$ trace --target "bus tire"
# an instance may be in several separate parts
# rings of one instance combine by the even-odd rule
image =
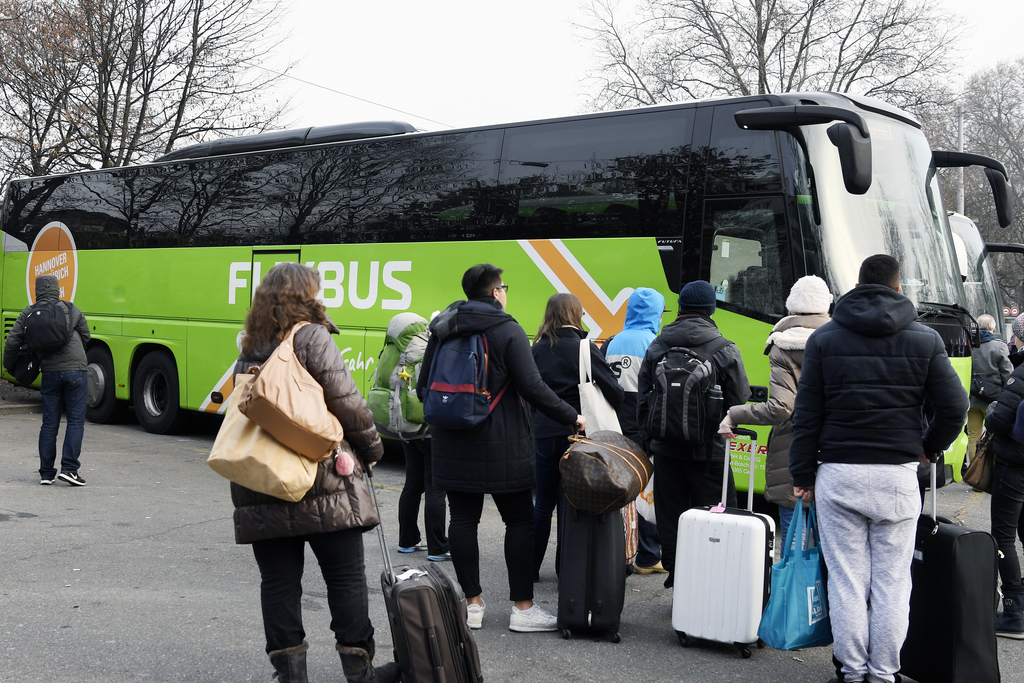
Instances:
[[[178,373],[173,357],[165,351],[153,351],[144,356],[140,362],[134,376],[132,385],[133,389],[132,394],[135,412],[139,423],[147,432],[158,434],[172,433],[178,425],[180,415]]]
[[[114,364],[110,353],[104,346],[93,346],[87,350],[87,372],[88,382],[86,416],[89,421],[96,423],[108,423],[118,421],[125,416],[127,406],[126,402],[116,399],[116,388],[114,376]]]

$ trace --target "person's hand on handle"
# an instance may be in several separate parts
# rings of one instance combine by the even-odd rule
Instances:
[[[794,486],[794,495],[798,498],[800,498],[807,503],[812,503],[814,500],[814,486],[806,487],[800,487]]]
[[[586,418],[582,415],[577,415],[577,418],[575,424],[578,428],[578,432],[585,432],[586,428]]]
[[[737,437],[734,431],[736,426],[727,413],[721,422],[718,431],[719,434],[728,439],[732,439]]]

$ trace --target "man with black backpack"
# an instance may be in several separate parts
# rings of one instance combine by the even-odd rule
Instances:
[[[35,281],[36,303],[25,308],[17,319],[6,340],[4,351],[5,368],[12,363],[24,343],[39,359],[42,372],[41,393],[43,412],[39,440],[40,484],[51,485],[56,478],[75,486],[84,486],[86,482],[78,473],[83,436],[88,384],[85,346],[91,338],[84,314],[73,304],[59,299],[59,283],[54,275],[41,275]],[[67,413],[67,424],[63,446],[60,474],[55,468],[56,442],[62,409]]]
[[[717,432],[719,420],[731,406],[745,403],[750,398],[750,390],[740,352],[732,342],[724,338],[711,318],[716,308],[715,290],[707,281],[693,281],[683,287],[678,298],[679,314],[675,321],[666,326],[650,345],[645,355],[638,380],[637,417],[644,449],[655,457],[654,494],[658,533],[662,546],[662,565],[669,573],[664,586],[673,587],[678,520],[681,513],[695,506],[715,505],[719,502],[724,463],[725,441]],[[735,488],[730,474],[727,506],[736,506]]]

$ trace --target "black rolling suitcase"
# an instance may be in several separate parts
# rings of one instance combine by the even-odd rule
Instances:
[[[997,603],[997,545],[991,534],[966,528],[936,515],[935,493],[936,469],[933,463],[931,470],[931,516],[923,515],[919,518],[912,570],[913,580],[908,634],[901,652],[901,673],[923,683],[996,683],[1000,681],[995,625]]]
[[[558,624],[564,638],[570,638],[572,631],[603,634],[616,644],[620,639],[618,630],[624,602],[626,574],[625,535],[621,512],[617,508],[595,516],[582,512],[566,502],[564,506],[565,518],[562,522],[559,581]]]
[[[483,679],[477,646],[467,623],[467,604],[461,588],[440,566],[429,564],[420,567],[392,566],[381,523],[378,532],[385,568],[380,578],[393,639],[395,660],[400,664],[403,683],[481,683]],[[376,494],[367,472],[366,482],[377,506]]]

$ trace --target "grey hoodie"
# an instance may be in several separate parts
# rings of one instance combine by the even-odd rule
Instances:
[[[72,332],[69,342],[61,349],[43,358],[40,366],[43,372],[58,371],[85,371],[88,364],[85,350],[85,346],[91,339],[85,315],[71,302],[61,302],[57,308],[63,309],[68,319],[68,325]],[[31,305],[22,311],[10,332],[4,345],[4,359],[13,358],[24,341],[24,322]],[[41,275],[35,280],[36,302],[59,300],[59,284],[57,278],[51,275]]]

